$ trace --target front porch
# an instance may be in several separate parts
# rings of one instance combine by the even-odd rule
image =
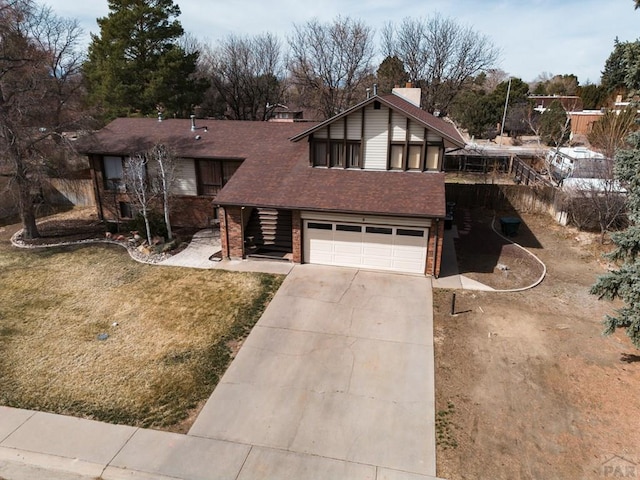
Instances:
[[[301,224],[299,211],[294,210],[263,207],[224,206],[220,208],[221,256],[225,259],[242,259],[246,258],[276,260],[297,263],[301,263]]]

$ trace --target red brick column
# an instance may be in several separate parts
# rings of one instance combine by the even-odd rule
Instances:
[[[302,224],[301,215],[299,210],[292,210],[292,259],[294,263],[302,263]]]
[[[242,218],[242,207],[238,206],[228,206],[226,209],[226,226],[228,246],[228,258],[233,259],[242,259],[244,256],[244,240]]]
[[[440,274],[442,257],[444,241],[444,221],[439,219],[438,224],[438,232],[437,253],[435,270],[433,275],[437,278]]]
[[[425,274],[437,277],[440,272],[443,243],[444,231],[444,221],[440,220],[434,220],[429,230],[429,235],[427,253],[427,258]]]

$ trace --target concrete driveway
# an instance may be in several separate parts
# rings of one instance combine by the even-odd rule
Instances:
[[[247,461],[255,471],[269,472],[268,478],[292,478],[291,473],[313,469],[320,478],[331,478],[331,471],[343,478],[416,479],[435,476],[434,371],[431,282],[429,278],[313,265],[297,265],[288,276],[191,428],[189,435],[239,443],[253,446]]]

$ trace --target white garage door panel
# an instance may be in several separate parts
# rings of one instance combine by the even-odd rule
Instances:
[[[305,220],[304,229],[304,260],[309,263],[385,270],[412,273],[423,273],[426,259],[428,228],[422,227],[395,226],[386,224],[374,225],[353,223]]]
[[[333,225],[328,223],[309,222],[307,226],[311,234],[307,236],[309,243],[306,250],[310,253],[309,263],[327,264],[327,262],[331,262],[333,258]],[[324,229],[319,228],[324,226]]]

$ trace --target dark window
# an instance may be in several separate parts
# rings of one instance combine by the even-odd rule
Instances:
[[[381,108],[381,103],[378,101],[374,101],[373,106],[374,109],[376,110],[380,110]]]
[[[308,222],[307,226],[309,229],[328,230],[332,230],[332,224],[312,222]]]
[[[217,195],[221,189],[230,179],[242,163],[241,161],[202,160],[201,158],[197,163],[198,195],[211,196]]]
[[[424,236],[424,231],[422,230],[402,229],[398,228],[396,231],[397,235],[402,236],[425,237]]]
[[[219,192],[222,187],[222,173],[221,162],[212,160],[198,160],[198,195],[214,196]]]
[[[337,224],[336,226],[336,230],[340,231],[355,232],[360,232],[362,231],[362,227],[357,225],[351,225]]]
[[[332,141],[330,144],[330,167],[340,167],[344,168],[345,164],[345,144],[341,141]]]
[[[347,148],[346,152],[347,168],[361,168],[360,155],[360,142],[348,142],[346,148]]]
[[[103,159],[103,168],[105,187],[108,190],[123,190],[124,186],[123,177],[123,158],[119,156],[105,156]]]
[[[322,166],[327,167],[327,145],[326,141],[315,141],[313,144],[313,166]]]
[[[392,228],[382,227],[366,227],[366,232],[369,233],[380,234],[387,235],[391,235],[392,233]]]
[[[133,206],[129,203],[125,202],[119,202],[120,217],[123,218],[133,218],[135,213],[134,210]]]
[[[226,185],[230,179],[240,166],[242,162],[238,161],[222,161],[223,179],[223,185]]]

